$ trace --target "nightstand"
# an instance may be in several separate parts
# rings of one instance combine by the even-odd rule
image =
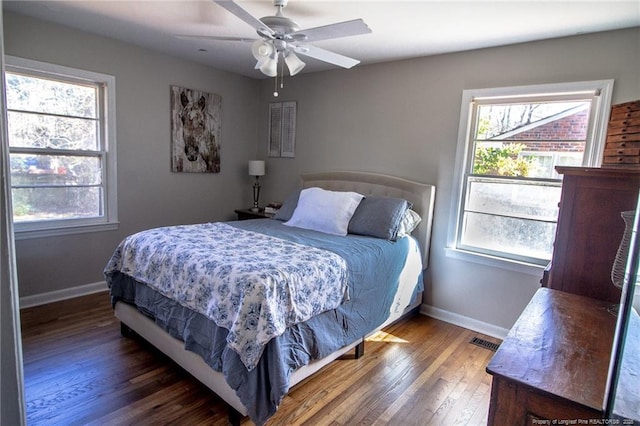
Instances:
[[[258,219],[271,218],[275,215],[272,213],[265,213],[263,209],[257,211],[253,211],[250,209],[236,209],[235,212],[237,214],[238,220]]]

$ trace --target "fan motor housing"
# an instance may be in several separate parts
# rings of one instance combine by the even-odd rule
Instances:
[[[296,22],[286,17],[282,16],[268,16],[260,18],[263,23],[269,27],[276,33],[276,37],[283,36],[297,31],[301,28]]]

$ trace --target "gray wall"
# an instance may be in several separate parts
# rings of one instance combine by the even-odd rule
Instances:
[[[16,242],[20,297],[29,296],[103,281],[102,270],[119,241],[128,234],[150,227],[186,223],[226,220],[234,217],[233,209],[251,205],[251,180],[247,173],[247,162],[256,155],[257,121],[256,123],[258,81],[241,76],[216,70],[115,41],[5,12],[4,25],[6,54],[113,75],[116,79],[118,190],[120,228],[116,231],[90,233],[70,236],[20,240]],[[170,84],[216,93],[222,96],[222,109],[221,174],[183,174],[170,172]]]
[[[631,29],[409,60],[298,76],[285,80],[285,86],[277,100],[294,100],[298,102],[296,159],[268,158],[265,185],[266,200],[282,200],[301,172],[348,169],[386,173],[435,184],[437,188],[430,266],[427,274],[426,305],[506,329],[511,326],[539,285],[540,276],[527,275],[450,258],[445,255],[447,231],[451,209],[451,198],[462,91],[468,89],[615,78],[613,102],[619,103],[640,98],[640,28]],[[273,82],[269,79],[261,84],[259,152],[266,153],[268,103],[276,101],[272,96]]]

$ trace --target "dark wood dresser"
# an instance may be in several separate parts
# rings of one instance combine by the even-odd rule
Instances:
[[[532,425],[537,420],[589,420],[602,418],[609,365],[616,322],[616,317],[608,311],[610,303],[550,289],[541,288],[536,293],[499,348],[487,367],[487,372],[493,376],[488,425]]]
[[[605,414],[606,391],[617,317],[610,312],[620,303],[621,291],[611,283],[611,270],[626,227],[620,212],[636,210],[640,186],[640,169],[617,167],[590,168],[574,167],[555,167],[564,177],[552,260],[543,277],[542,285],[519,318],[487,367],[487,372],[493,376],[488,425],[515,425],[554,424],[600,424]],[[640,374],[640,340],[627,340],[616,405],[621,409],[616,414],[626,415],[632,419],[638,418],[640,405],[637,378]],[[636,312],[630,324],[630,336],[640,335],[640,322]]]
[[[557,172],[564,176],[552,261],[542,280],[543,286],[619,304],[621,294],[619,289],[612,285],[611,271],[625,228],[620,212],[635,210],[640,188],[640,169],[563,167],[556,167]]]

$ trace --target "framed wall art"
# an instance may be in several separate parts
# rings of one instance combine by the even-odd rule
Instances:
[[[171,166],[173,172],[214,173],[220,173],[221,111],[222,100],[220,95],[175,86],[171,86]]]

